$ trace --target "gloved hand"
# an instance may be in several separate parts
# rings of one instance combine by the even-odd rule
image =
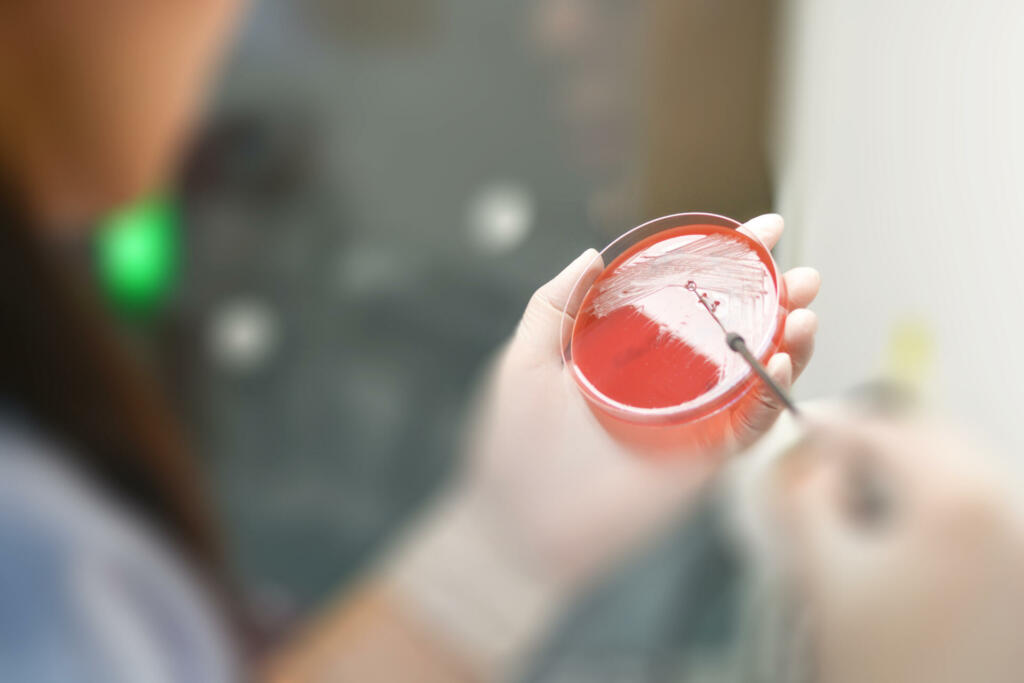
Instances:
[[[397,553],[392,566],[394,579],[409,600],[484,672],[506,671],[528,648],[571,595],[615,559],[658,530],[701,488],[722,461],[722,452],[655,460],[633,457],[604,432],[564,367],[560,349],[563,327],[573,324],[562,312],[576,281],[595,279],[602,266],[591,249],[535,293],[512,340],[500,356],[489,379],[468,437],[468,464],[435,509]],[[815,270],[800,267],[784,275],[792,307],[784,329],[782,351],[771,358],[766,367],[779,384],[787,388],[810,360],[817,320],[806,308],[816,296],[821,280]],[[737,446],[749,443],[770,427],[782,408],[765,388],[747,413],[736,417],[730,442]],[[780,216],[766,214],[742,227],[771,249],[784,229]]]
[[[923,415],[885,416],[865,414],[837,405],[822,413],[807,412],[808,436],[770,462],[745,493],[759,526],[750,526],[767,566],[788,583],[781,592],[800,606],[800,622],[808,631],[789,633],[794,651],[814,662],[817,680],[841,683],[868,681],[875,683],[983,681],[990,683],[1020,681],[1024,662],[1018,630],[1024,602],[1024,511],[1020,503],[1020,473],[1013,461],[987,449],[976,436],[959,431],[952,420]]]

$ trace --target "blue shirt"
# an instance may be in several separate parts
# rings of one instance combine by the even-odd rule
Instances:
[[[100,494],[87,478],[57,457],[52,446],[0,416],[0,679],[25,683],[198,683],[238,681],[239,670],[227,632],[199,582],[151,529]]]

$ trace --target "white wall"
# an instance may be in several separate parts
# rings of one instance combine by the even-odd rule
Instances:
[[[928,385],[939,404],[958,412],[1014,450],[1024,446],[1024,321],[1022,256],[1024,252],[1024,0],[791,0],[785,23],[778,148],[779,208],[790,225],[781,258],[786,267],[800,261],[821,268],[825,282],[817,309],[821,320],[819,352],[800,389],[801,397],[831,394],[884,372],[892,353],[894,329],[907,325],[930,338],[933,349]]]

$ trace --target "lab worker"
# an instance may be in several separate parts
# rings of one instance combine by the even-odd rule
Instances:
[[[514,335],[499,355],[467,435],[465,466],[438,498],[366,573],[288,642],[253,648],[245,605],[234,585],[197,464],[155,384],[109,324],[87,280],[61,247],[99,214],[166,181],[200,109],[202,93],[240,10],[237,0],[197,3],[39,0],[0,8],[0,180],[3,184],[0,244],[0,670],[16,681],[226,681],[260,677],[284,681],[353,680],[488,680],[512,675],[579,590],[686,504],[732,450],[656,461],[630,457],[602,431],[563,370],[559,348],[570,287],[597,276],[593,251],[586,252],[534,294]],[[783,350],[768,361],[768,371],[786,388],[808,364],[817,322],[811,313],[793,311],[783,334]],[[731,426],[728,441],[736,449],[755,440],[779,415],[780,405],[767,390]],[[809,268],[785,274],[791,304],[800,311],[816,296],[819,279]],[[770,248],[781,238],[782,218],[767,214],[746,227]]]

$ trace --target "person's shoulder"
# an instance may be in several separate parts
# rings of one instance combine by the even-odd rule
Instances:
[[[88,634],[77,627],[78,615],[74,588],[74,569],[78,565],[73,541],[89,513],[89,507],[80,501],[81,494],[58,465],[41,441],[32,437],[24,426],[5,416],[0,416],[0,642],[0,669],[17,680],[98,680],[103,674],[97,648],[89,643]]]
[[[72,459],[66,456],[68,449],[31,425],[0,411],[0,525],[8,542],[18,541],[54,548],[49,554],[65,563],[85,555],[101,556],[121,551],[148,534],[112,500],[108,500],[86,472],[78,468]]]
[[[69,464],[61,461],[57,447],[25,424],[0,413],[0,519],[5,520],[8,526],[18,523],[49,527],[54,531],[64,525],[78,526],[87,523],[95,514],[97,506],[90,498],[89,488]]]
[[[219,681],[233,679],[236,669],[229,638],[201,585],[169,548],[142,522],[110,500],[62,454],[61,447],[29,427],[0,414],[0,671],[17,672],[16,680],[114,680]]]

